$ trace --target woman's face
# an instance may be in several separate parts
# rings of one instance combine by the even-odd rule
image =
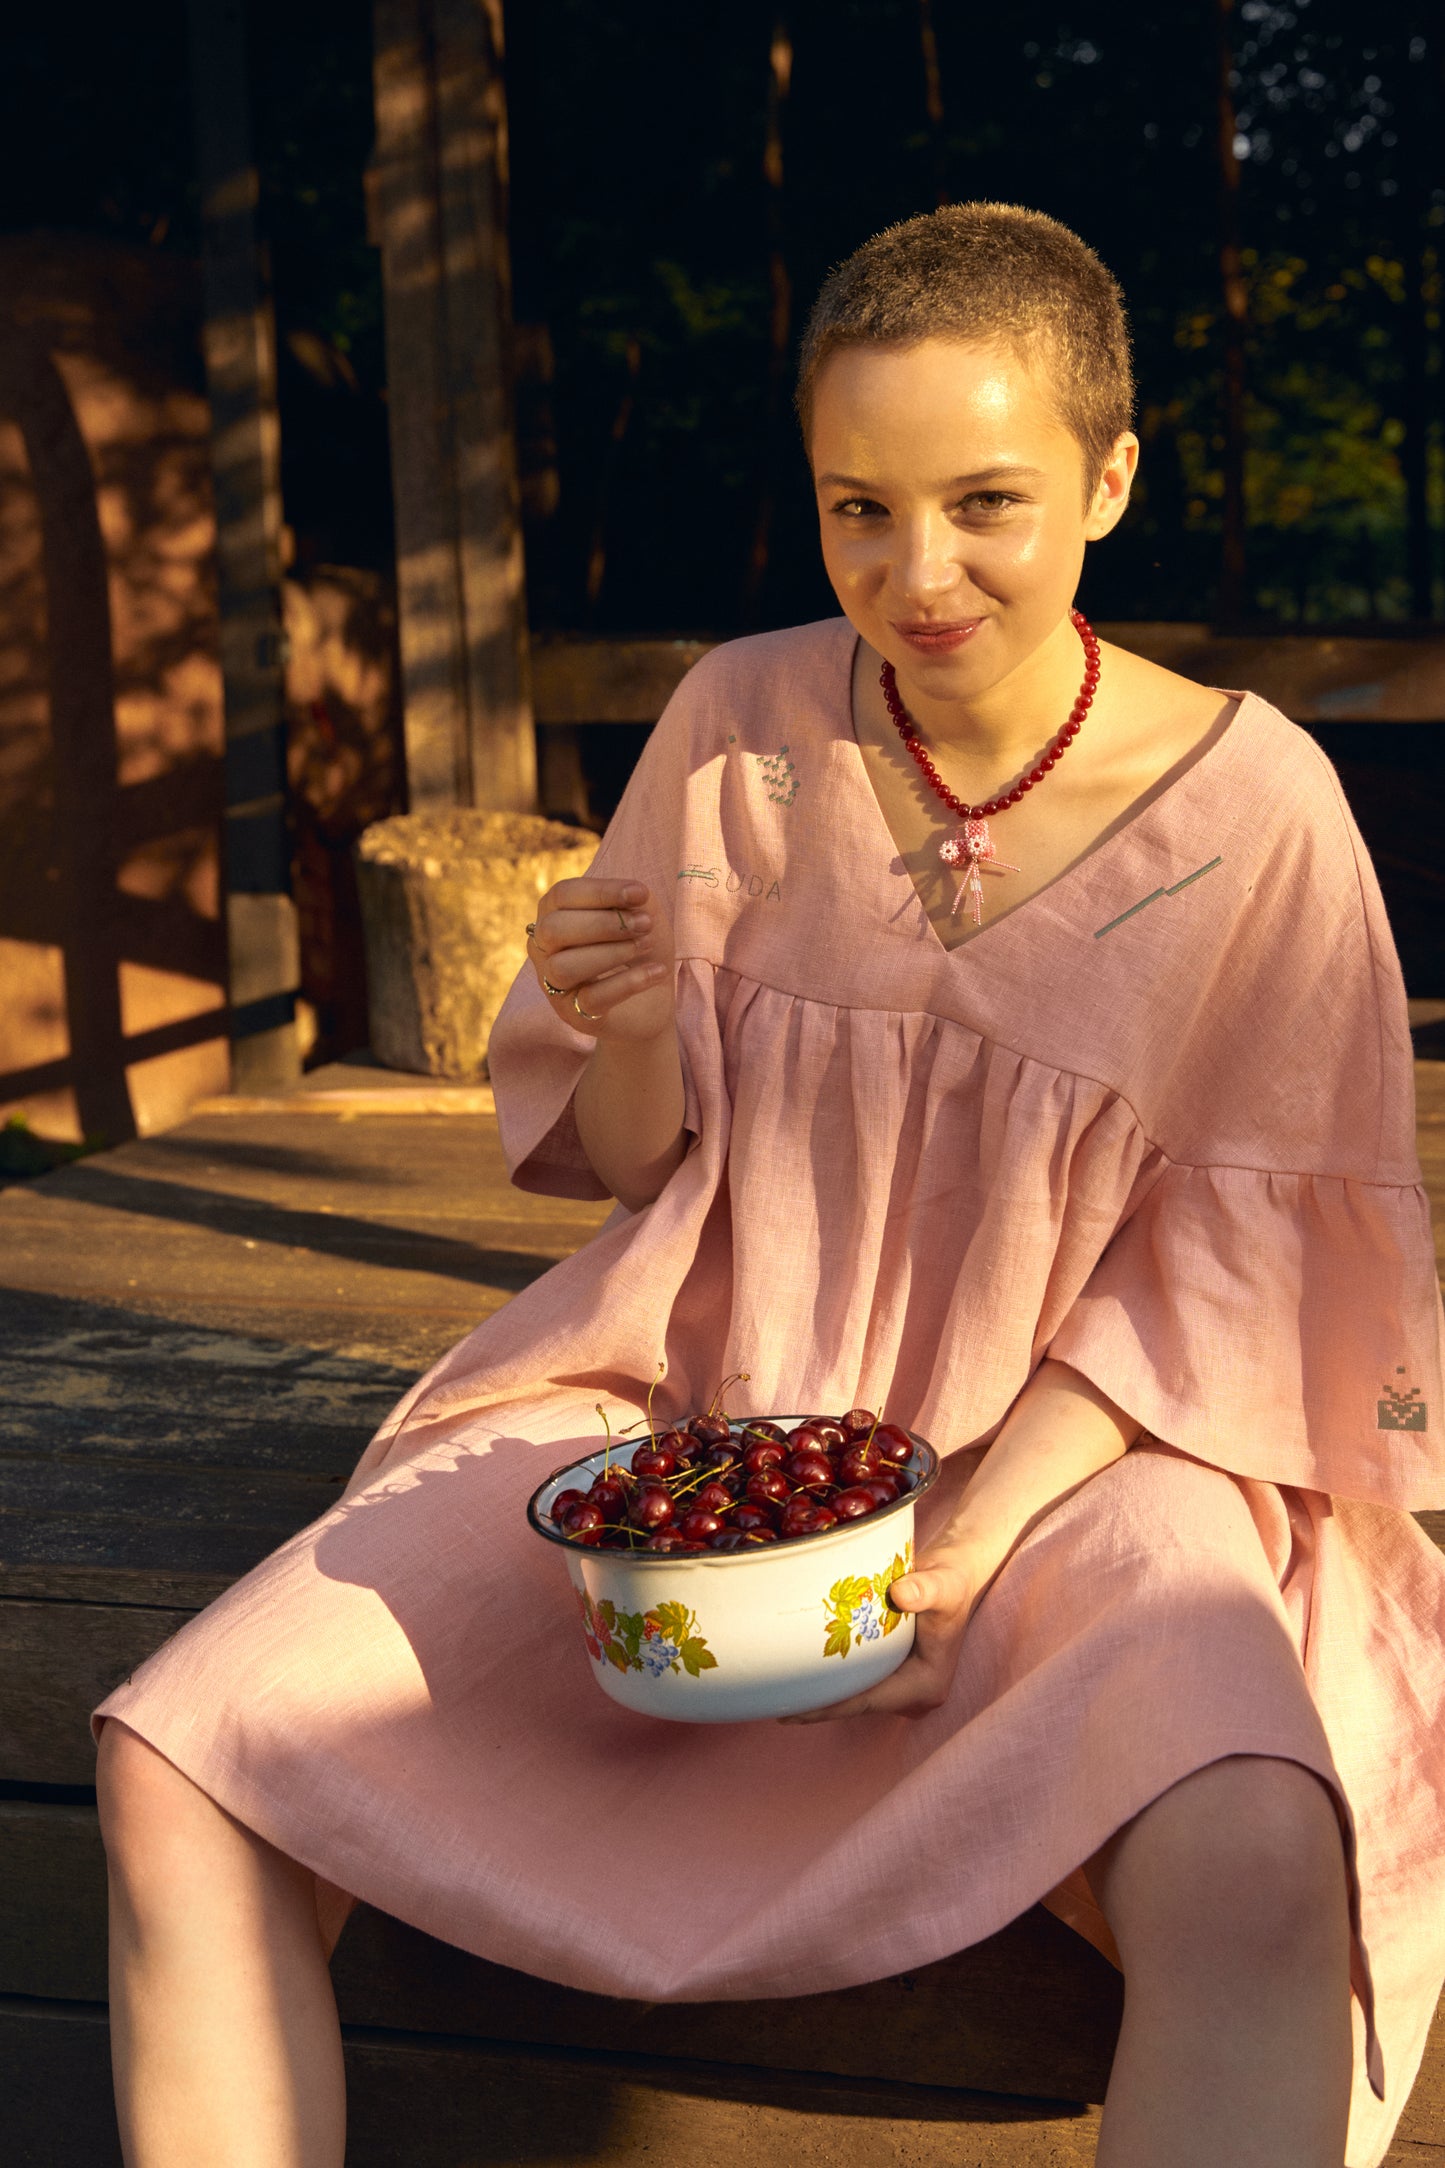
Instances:
[[[974,699],[1000,684],[1067,622],[1087,542],[1109,532],[1126,507],[1138,439],[1124,436],[1097,488],[1085,503],[1082,449],[1057,417],[1034,372],[1004,347],[932,339],[904,349],[863,344],[838,350],[825,361],[816,382],[810,447],[827,573],[848,620],[926,702]],[[1070,668],[1078,643],[1069,635]]]

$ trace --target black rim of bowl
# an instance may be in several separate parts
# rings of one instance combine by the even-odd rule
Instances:
[[[793,1552],[803,1545],[826,1545],[878,1524],[918,1501],[936,1482],[941,1466],[940,1456],[931,1444],[905,1428],[920,1466],[906,1470],[915,1478],[912,1490],[867,1516],[822,1531],[748,1551],[689,1553],[632,1551],[580,1545],[543,1519],[538,1502],[550,1485],[595,1458],[605,1460],[609,1449],[605,1445],[595,1453],[575,1457],[555,1468],[533,1491],[526,1508],[528,1522],[539,1536],[570,1554],[601,1558],[631,1567],[654,1568],[699,1565],[729,1566]],[[737,1436],[755,1421],[781,1422],[781,1418],[755,1416],[729,1422],[730,1434]],[[637,1450],[646,1440],[632,1440],[626,1451]]]

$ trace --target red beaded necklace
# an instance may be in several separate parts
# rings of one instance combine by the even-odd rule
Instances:
[[[978,805],[969,805],[947,789],[898,694],[893,665],[885,660],[879,677],[887,708],[906,746],[932,790],[961,819],[962,829],[946,837],[940,847],[940,858],[949,866],[968,865],[968,873],[952,905],[955,914],[965,895],[969,896],[974,924],[982,924],[982,867],[1002,873],[1022,869],[996,860],[996,848],[989,834],[988,818],[1019,802],[1053,768],[1076,736],[1094,698],[1100,675],[1099,644],[1090,624],[1076,608],[1069,614],[1086,652],[1085,675],[1069,718],[1035,766],[1008,791]]]

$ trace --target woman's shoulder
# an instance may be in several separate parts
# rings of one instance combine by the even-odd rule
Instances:
[[[800,686],[816,691],[820,678],[830,667],[846,672],[857,635],[847,618],[839,616],[727,639],[704,651],[681,684],[716,698],[779,697]]]

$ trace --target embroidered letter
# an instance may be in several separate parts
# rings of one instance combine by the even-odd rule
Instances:
[[[730,868],[727,875],[726,888],[729,893],[736,893],[740,891],[743,885],[743,876]]]

